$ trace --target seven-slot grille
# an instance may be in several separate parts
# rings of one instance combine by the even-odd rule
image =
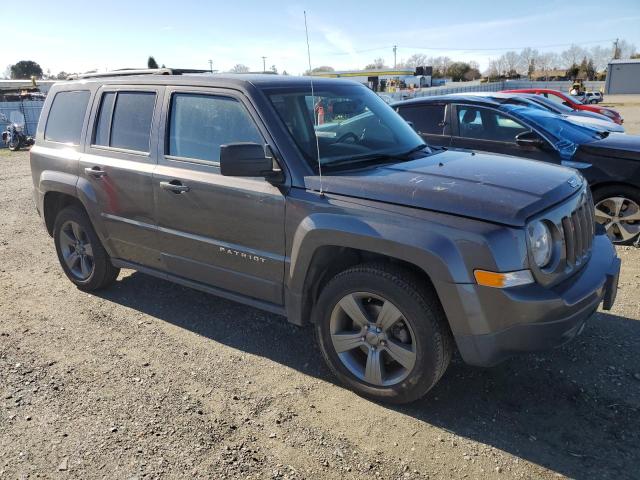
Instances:
[[[595,211],[591,195],[585,193],[582,198],[577,207],[569,216],[565,216],[562,220],[562,226],[565,242],[567,267],[573,267],[581,263],[589,255],[592,245],[595,232]]]

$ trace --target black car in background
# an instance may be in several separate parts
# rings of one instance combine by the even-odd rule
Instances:
[[[640,136],[605,132],[575,124],[554,113],[512,102],[507,98],[497,98],[469,95],[446,95],[418,98],[395,103],[391,106],[407,121],[411,123],[414,128],[429,145],[443,147],[468,149],[523,157],[567,166],[578,169],[590,183],[596,207],[596,220],[605,227],[612,241],[619,244],[631,244],[638,240],[640,233]]]

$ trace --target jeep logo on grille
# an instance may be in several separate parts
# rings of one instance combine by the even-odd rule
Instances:
[[[573,176],[567,181],[572,188],[577,188],[580,186],[581,182],[580,180],[577,176]]]

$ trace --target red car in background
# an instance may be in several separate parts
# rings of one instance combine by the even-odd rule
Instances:
[[[556,90],[541,88],[531,88],[529,89],[519,89],[505,90],[502,92],[515,93],[521,93],[542,95],[553,101],[563,104],[575,110],[581,110],[594,112],[604,115],[617,124],[622,124],[623,120],[619,113],[612,109],[590,104],[584,104],[568,95]]]

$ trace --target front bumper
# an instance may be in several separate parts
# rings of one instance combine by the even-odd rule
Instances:
[[[536,284],[506,289],[497,289],[475,285],[458,285],[458,293],[462,293],[463,309],[467,316],[467,325],[458,322],[457,328],[451,325],[460,354],[467,363],[480,366],[491,366],[517,353],[540,350],[557,346],[569,341],[581,332],[587,319],[591,317],[602,302],[605,309],[610,309],[614,303],[617,290],[620,262],[611,243],[605,235],[597,235],[594,239],[592,255],[587,265],[580,271],[560,284],[548,289]]]

